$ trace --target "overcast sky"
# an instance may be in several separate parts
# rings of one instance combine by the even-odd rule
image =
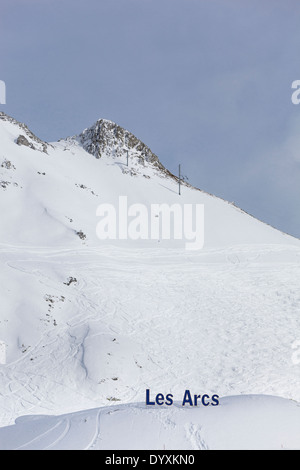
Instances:
[[[300,0],[38,0],[0,0],[0,80],[5,81],[7,89],[6,105],[0,105],[0,110],[27,124],[42,140],[51,141],[79,133],[100,118],[111,119],[132,132],[154,151],[166,167],[175,173],[179,162],[193,185],[231,201],[262,220],[300,238],[300,107],[291,103],[292,82],[300,78],[299,57],[300,35]]]

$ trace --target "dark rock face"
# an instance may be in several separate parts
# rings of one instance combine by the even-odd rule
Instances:
[[[127,152],[128,150],[130,158],[137,158],[140,165],[142,165],[146,162],[151,164],[164,172],[165,168],[160,162],[157,156],[141,141],[128,131],[114,123],[108,120],[100,119],[91,127],[83,131],[78,137],[79,142],[87,152],[93,155],[97,158],[100,158],[104,155],[114,157],[126,157]]]
[[[17,126],[18,126],[21,131],[23,131],[23,134],[20,134],[16,141],[17,145],[24,145],[36,150],[43,151],[41,152],[47,153],[48,144],[40,139],[34,134],[30,130],[24,123],[19,122],[13,118],[7,115],[3,112],[0,112],[0,120],[6,121],[12,123]]]
[[[11,170],[11,169],[15,170],[16,168],[12,163],[11,161],[5,159],[2,163],[1,166],[1,168],[6,168],[4,169]]]
[[[34,145],[27,140],[25,136],[21,135],[20,134],[16,141],[17,144],[21,146],[22,145],[27,146],[35,150],[35,149]]]

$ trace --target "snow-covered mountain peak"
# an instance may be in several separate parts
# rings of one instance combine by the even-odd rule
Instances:
[[[87,152],[99,159],[103,157],[115,158],[122,160],[127,161],[127,155],[131,161],[143,166],[150,166],[165,173],[167,171],[158,158],[151,150],[151,149],[133,134],[129,131],[123,128],[114,122],[106,119],[98,119],[91,127],[87,128],[80,134],[72,138],[76,140]]]
[[[228,202],[197,189],[186,183],[182,183],[182,192],[178,195],[178,179],[162,165],[157,156],[140,140],[129,131],[109,120],[101,119],[78,135],[50,143],[46,143],[33,134],[27,126],[1,112],[0,117],[0,208],[2,215],[2,224],[0,228],[0,241],[17,245],[54,246],[67,246],[81,244],[98,247],[103,244],[96,235],[97,218],[96,211],[99,204],[109,203],[118,208],[120,196],[126,196],[130,204],[142,204],[147,208],[154,204],[164,204],[171,208],[175,205],[205,205],[205,248],[255,244],[273,243],[299,245],[299,241],[272,228],[250,216]],[[139,238],[133,242],[130,238],[123,243],[135,246],[156,246],[158,241]],[[182,240],[158,240],[160,246],[174,247],[183,244]],[[121,240],[108,239],[108,243],[120,245]],[[16,230],[16,226],[21,226],[23,230]],[[7,211],[10,206],[13,210]]]

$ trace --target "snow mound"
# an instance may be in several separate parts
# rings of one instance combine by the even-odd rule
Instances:
[[[300,450],[300,403],[272,396],[252,395],[248,396],[235,396],[223,398],[218,407],[199,408],[183,407],[177,405],[152,409],[143,404],[131,404],[94,409],[58,416],[28,416],[17,419],[15,425],[0,429],[0,446],[1,450],[121,450],[284,450]]]

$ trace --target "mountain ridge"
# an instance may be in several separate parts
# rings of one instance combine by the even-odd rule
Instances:
[[[228,211],[227,206],[241,214],[252,218],[254,222],[258,222],[294,240],[299,240],[279,230],[256,218],[231,202],[195,187],[184,181],[180,181],[185,194],[178,199],[178,186],[179,178],[167,170],[150,148],[128,131],[112,121],[105,119],[100,119],[77,135],[49,143],[41,140],[24,124],[0,111],[0,123],[11,125],[11,127],[3,130],[7,133],[2,134],[2,143],[7,139],[6,152],[8,157],[0,161],[0,174],[3,178],[0,185],[4,191],[24,187],[21,183],[12,178],[12,174],[17,175],[17,171],[11,172],[12,168],[16,169],[13,159],[8,156],[17,153],[16,148],[24,149],[22,160],[23,167],[27,159],[26,154],[39,175],[45,176],[44,180],[48,179],[48,172],[52,174],[52,185],[57,186],[56,181],[59,175],[55,173],[55,166],[60,167],[68,187],[72,172],[76,180],[72,183],[77,187],[90,192],[92,196],[100,195],[100,185],[102,189],[102,201],[106,194],[114,193],[112,198],[116,204],[116,192],[120,186],[120,194],[129,192],[129,182],[124,179],[120,180],[115,171],[133,178],[142,176],[145,183],[134,183],[133,190],[134,197],[142,202],[166,202],[170,204],[179,203],[205,203],[210,206],[215,199],[217,204],[224,204],[217,212],[214,222],[216,225],[218,219],[223,219]],[[76,172],[74,164],[78,165],[85,155],[92,155],[96,161],[86,161],[86,165]],[[43,160],[37,161],[30,152],[37,149],[47,156],[47,162]],[[51,207],[57,196],[53,195],[44,211],[49,217],[52,212]],[[35,194],[37,199],[43,198],[40,187]],[[143,194],[149,186],[146,181],[152,180],[152,186],[147,194]],[[92,183],[84,182],[79,180],[79,174],[87,180],[93,179]],[[85,233],[85,229],[79,228],[74,233],[75,235]],[[92,178],[92,173],[99,173],[99,182]],[[64,193],[64,198],[69,199],[74,191],[70,189],[68,195]],[[66,154],[76,156],[75,160],[66,158]],[[33,179],[30,191],[35,187],[36,178]],[[107,184],[108,180],[115,188],[114,192]],[[157,178],[164,179],[165,183],[158,182]],[[241,229],[235,223],[237,234]],[[99,184],[104,174],[108,176]],[[62,230],[62,216],[59,216],[61,228]],[[170,199],[168,192],[174,193]],[[88,212],[93,208],[89,205]],[[26,166],[26,173],[30,170]],[[49,170],[46,175],[46,166]],[[12,143],[17,145],[13,148]],[[69,219],[73,218],[65,215]]]

